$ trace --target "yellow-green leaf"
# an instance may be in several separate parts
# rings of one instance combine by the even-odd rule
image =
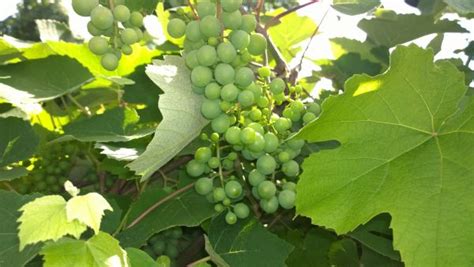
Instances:
[[[76,196],[72,198],[68,201],[66,205],[66,209],[67,217],[68,221],[72,221],[76,220],[92,228],[96,234],[99,232],[101,221],[106,209],[112,211],[113,209],[104,197],[97,193],[90,193],[82,196]]]

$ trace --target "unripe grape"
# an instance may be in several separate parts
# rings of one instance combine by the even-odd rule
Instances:
[[[104,55],[101,60],[101,64],[106,70],[111,71],[116,70],[119,64],[119,60],[117,56],[113,53],[108,53]]]
[[[290,154],[286,151],[283,151],[279,153],[278,156],[279,161],[283,163],[287,162],[292,159],[291,158]]]
[[[210,2],[199,2],[196,6],[197,12],[199,17],[202,18],[206,17],[207,16],[215,16],[216,14],[216,6],[214,3]]]
[[[178,248],[175,245],[168,243],[164,252],[164,256],[165,255],[173,259],[177,258],[179,254]]]
[[[138,40],[138,38],[135,30],[131,28],[125,28],[121,33],[121,41],[125,44],[130,45],[136,43]]]
[[[221,187],[216,187],[215,189],[214,187],[213,194],[214,200],[217,202],[223,201],[226,197],[226,195],[225,190]]]
[[[205,165],[195,160],[192,160],[188,162],[186,166],[186,170],[189,175],[193,177],[197,177],[203,174],[205,170]]]
[[[136,11],[135,11],[131,13],[129,21],[133,26],[138,27],[142,27],[143,25],[143,16],[140,12]]]
[[[308,112],[303,116],[303,120],[304,124],[308,124],[309,123],[317,118],[315,114],[310,112]]]
[[[223,63],[221,63],[216,66],[214,73],[217,82],[222,85],[227,85],[233,83],[235,78],[235,71],[233,67],[231,65]]]
[[[258,69],[258,73],[260,77],[265,78],[266,78],[270,77],[271,73],[271,71],[269,67],[262,67]]]
[[[176,18],[170,20],[167,27],[167,30],[170,36],[171,36],[174,38],[179,38],[183,37],[186,31],[186,25],[184,21],[180,19]]]
[[[220,103],[220,107],[223,112],[227,112],[231,109],[233,105],[230,103],[226,101],[221,101]]]
[[[260,157],[257,161],[256,166],[258,171],[265,175],[269,175],[273,173],[275,171],[277,164],[274,158],[271,156],[267,154]]]
[[[207,163],[212,156],[212,152],[210,148],[208,147],[201,147],[197,149],[194,155],[194,158],[198,161],[202,163]]]
[[[166,244],[164,240],[159,240],[154,243],[152,249],[153,247],[153,252],[157,254],[162,254],[164,251],[166,247]]]
[[[199,66],[199,62],[197,56],[197,52],[198,51],[194,50],[185,55],[185,62],[188,68],[193,69],[198,66]]]
[[[99,4],[99,0],[73,0],[72,2],[72,6],[74,10],[78,15],[86,17],[91,15],[92,10],[98,6]]]
[[[88,46],[90,51],[97,55],[103,55],[107,52],[109,48],[109,44],[108,42],[105,38],[99,37],[94,37],[90,39]]]
[[[217,118],[222,112],[220,106],[220,104],[218,100],[206,100],[208,99],[204,100],[201,106],[201,114],[207,119],[211,120]]]
[[[253,169],[249,174],[248,179],[249,183],[253,186],[258,186],[261,182],[265,181],[265,176],[259,172],[257,171],[259,170]]]
[[[284,80],[280,78],[277,78],[273,80],[272,81],[270,84],[270,89],[273,94],[278,94],[283,93],[286,87]]]
[[[217,83],[213,82],[209,84],[208,84],[205,89],[205,96],[209,99],[213,100],[215,99],[219,99],[220,95],[221,88]]]
[[[208,161],[208,165],[211,169],[215,169],[219,167],[218,166],[220,165],[220,162],[218,158],[217,157],[213,157]]]
[[[237,31],[233,31],[230,36],[230,40],[231,42],[237,50],[244,50],[248,46],[250,41],[250,37],[248,33],[244,31],[240,30],[235,30]]]
[[[305,143],[305,141],[303,140],[296,139],[292,139],[286,142],[287,146],[293,150],[298,150],[302,149]]]
[[[219,20],[216,17],[212,16],[207,16],[202,19],[201,18],[200,26],[200,30],[203,35],[207,37],[219,37],[221,32],[221,24]]]
[[[113,13],[116,20],[121,22],[125,22],[129,20],[131,15],[130,10],[124,5],[117,5],[114,9]]]
[[[95,26],[94,25],[90,20],[87,25],[87,28],[89,33],[94,36],[98,36],[102,35],[103,32]]]
[[[279,206],[278,198],[275,196],[273,196],[273,197],[267,200],[268,199],[262,199],[259,204],[260,204],[260,206],[267,214],[271,214],[277,211]]]
[[[303,113],[305,110],[305,106],[301,101],[297,100],[293,101],[290,105],[291,110],[292,109],[294,113]]]
[[[251,35],[250,40],[250,42],[248,48],[249,53],[253,55],[260,55],[264,53],[267,47],[267,42],[266,38],[262,35],[258,33],[256,34]]]
[[[249,113],[249,118],[254,121],[258,121],[261,120],[262,116],[262,111],[257,108],[253,108]]]
[[[212,179],[206,178],[201,178],[197,180],[194,186],[195,189],[198,194],[202,195],[206,195],[210,193],[212,191],[213,187],[213,183]]]
[[[234,213],[229,211],[226,215],[225,218],[225,222],[226,220],[227,224],[231,225],[236,223],[237,221],[237,217]]]
[[[308,103],[307,110],[310,112],[316,115],[319,115],[321,111],[321,108],[319,104],[317,103],[310,103],[309,105]]]
[[[257,25],[257,21],[255,16],[250,14],[247,14],[242,16],[242,20],[241,27],[240,29],[245,31],[248,33],[255,31]]]
[[[249,127],[247,127],[240,131],[240,139],[243,144],[248,145],[249,145],[255,142],[256,137],[256,133],[255,130]]]
[[[238,96],[239,92],[239,89],[233,84],[228,84],[224,86],[221,91],[221,98],[225,101],[231,102],[236,100]]]
[[[216,49],[213,47],[209,45],[204,45],[198,50],[197,57],[198,61],[201,66],[210,66],[214,65],[217,60],[217,56]]]
[[[211,69],[202,66],[198,66],[192,70],[191,76],[191,80],[194,85],[200,87],[204,87],[208,85],[212,80],[213,76]]]
[[[219,213],[225,210],[225,209],[224,205],[223,205],[219,203],[214,206],[214,210]]]
[[[254,129],[254,130],[262,135],[266,134],[265,133],[265,131],[262,125],[259,123],[252,122],[247,125],[247,127]]]
[[[220,60],[225,63],[232,63],[235,59],[237,55],[237,53],[234,47],[231,43],[225,42],[227,43],[221,43],[217,48],[217,53]]]
[[[277,190],[275,184],[271,181],[266,180],[266,181],[261,182],[258,186],[258,192],[259,196],[263,199],[270,199],[275,196]]]
[[[202,39],[201,33],[200,30],[200,23],[197,21],[192,21],[187,24],[185,32],[186,38],[190,40],[191,41],[196,42]]]
[[[225,0],[220,4],[222,4],[222,8],[227,12],[233,12],[239,9],[242,5],[242,0]]]
[[[211,126],[214,131],[218,133],[224,133],[230,127],[230,123],[228,115],[224,114],[221,114],[216,118],[211,121]]]
[[[274,124],[274,128],[280,133],[282,133],[290,129],[292,125],[291,120],[290,120],[286,118],[278,118],[275,122]]]
[[[295,192],[290,190],[284,190],[280,192],[278,196],[278,201],[281,207],[285,209],[291,209],[295,206],[295,202],[296,196]]]
[[[296,184],[293,182],[285,182],[287,183],[283,184],[282,188],[285,190],[296,191]]]
[[[227,182],[225,186],[225,191],[227,196],[232,199],[233,198],[235,198],[239,197],[242,193],[243,189],[242,190],[242,185],[238,182],[234,180],[230,180],[232,181]]]
[[[199,95],[203,95],[204,93],[204,88],[193,85],[192,86],[192,91],[197,94]]]
[[[102,6],[97,6],[92,10],[91,15],[91,21],[96,28],[100,30],[106,30],[112,27],[114,22],[114,18],[112,13],[109,9]]]
[[[133,52],[133,48],[131,46],[127,45],[123,45],[121,49],[121,52],[126,55],[131,55]]]
[[[257,99],[257,106],[261,108],[265,108],[268,107],[269,103],[269,102],[268,98],[267,98],[263,96],[262,96]],[[262,112],[263,114],[263,111]]]
[[[254,104],[255,101],[253,93],[247,90],[240,92],[240,94],[238,96],[238,101],[243,108],[248,107]]]
[[[250,213],[250,209],[249,208],[246,204],[242,203],[237,203],[234,207],[234,209],[233,210],[236,216],[241,219],[244,219],[248,217]]]
[[[242,67],[237,70],[235,76],[235,80],[236,84],[243,88],[245,88],[252,84],[252,83],[255,79],[255,76],[253,72],[250,68],[246,67]]]
[[[241,129],[236,126],[232,126],[234,127],[230,127],[226,132],[224,137],[225,139],[228,143],[233,145],[241,143],[240,142],[240,137]]]
[[[281,168],[284,174],[289,177],[295,177],[299,174],[300,168],[299,170],[299,165],[296,161],[292,160],[289,161],[284,163],[283,162],[282,168]]]
[[[178,239],[182,237],[183,235],[183,231],[181,227],[176,227],[172,229],[171,234],[171,238]]]
[[[252,152],[258,153],[264,151],[265,145],[265,140],[261,133],[256,132],[255,140],[252,144],[248,146],[248,149]]]
[[[223,13],[222,16],[223,23],[226,29],[236,30],[240,28],[242,23],[242,15],[240,11],[238,10],[235,11],[230,13],[226,12]]]

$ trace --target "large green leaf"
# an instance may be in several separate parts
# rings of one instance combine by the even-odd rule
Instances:
[[[44,267],[65,267],[63,266],[73,267],[128,267],[129,265],[126,251],[121,248],[119,242],[107,233],[100,232],[99,234],[92,237],[88,241],[64,238],[57,242],[48,244],[44,246],[40,253],[43,255],[44,261]]]
[[[285,262],[290,266],[306,266],[309,264],[314,267],[327,267],[331,266],[329,260],[328,254],[332,243],[337,240],[335,235],[327,231],[318,228],[310,230],[308,233],[306,233],[303,240],[297,244],[294,244],[296,247]]]
[[[21,56],[21,51],[2,38],[0,38],[0,62],[8,61],[9,60],[18,57],[20,54]]]
[[[20,215],[18,209],[26,203],[34,199],[37,195],[27,195],[23,196],[15,193],[0,190],[0,246],[0,266],[17,267],[23,266],[35,256],[39,251],[39,245],[26,247],[23,251],[19,252],[19,241],[17,227],[17,220]]]
[[[65,138],[71,137],[84,142],[89,142],[93,141],[98,142],[124,142],[140,138],[154,133],[154,128],[150,127],[142,127],[139,123],[139,117],[135,109],[127,108],[116,108],[107,111],[103,114],[72,122],[64,127]]]
[[[297,213],[311,218],[313,223],[331,228],[340,234],[349,232],[378,214],[388,212],[392,217],[391,226],[394,236],[394,248],[400,251],[402,259],[408,266],[467,266],[474,262],[474,230],[470,226],[474,220],[474,148],[474,102],[472,98],[462,101],[467,90],[462,74],[450,62],[442,61],[434,64],[432,50],[426,51],[413,45],[408,47],[399,47],[392,53],[390,70],[379,76],[356,75],[347,82],[344,94],[327,100],[323,105],[323,112],[320,118],[303,129],[299,136],[313,142],[336,140],[342,145],[334,150],[323,150],[310,156],[303,164],[304,171],[297,186],[298,192],[296,206]]]
[[[332,7],[338,11],[344,13],[344,14],[355,15],[364,13],[369,11],[380,5],[380,0],[334,0],[333,3]]]
[[[35,133],[29,122],[23,120],[19,118],[10,117],[8,118],[0,118],[0,167],[6,166],[8,164],[29,158],[35,151],[39,143],[39,137]]]
[[[204,221],[214,215],[215,212],[212,205],[203,197],[192,191],[190,191],[169,200],[165,202],[143,218],[139,223],[125,230],[118,235],[121,242],[124,246],[140,247],[154,234],[176,226],[183,226],[192,227],[200,225]],[[145,191],[136,202],[132,204],[130,213],[127,222],[129,225],[145,212],[149,208],[159,201],[166,197],[167,193],[160,188],[155,188]]]
[[[0,66],[0,97],[11,103],[19,105],[25,103],[33,103],[53,99],[76,90],[86,83],[92,80],[92,74],[75,60],[67,57],[59,56],[52,56],[47,58]]]
[[[444,0],[445,4],[446,2],[447,4],[458,12],[462,14],[467,14],[474,13],[474,1],[470,0]]]
[[[407,42],[432,33],[459,32],[461,33],[468,32],[454,21],[443,20],[435,21],[434,16],[422,15],[421,16],[410,14],[405,15],[397,14],[399,15],[394,14],[388,18],[382,17],[378,17],[370,19],[364,19],[359,22],[358,27],[365,31],[368,35],[368,39],[379,45],[390,47]]]
[[[164,118],[157,128],[153,139],[148,146],[145,152],[137,159],[127,166],[145,179],[149,178],[154,172],[160,168],[170,160],[195,138],[199,135],[201,131],[208,122],[200,113],[200,109],[203,97],[193,93],[190,78],[190,72],[185,65],[184,61],[181,57],[175,56],[168,56],[162,61],[155,61],[153,65],[148,66],[146,72],[151,79],[165,92],[160,97],[159,104],[159,108]]]
[[[219,261],[223,259],[229,266],[236,267],[261,266],[270,266],[275,267],[282,266],[286,266],[285,261],[292,250],[293,246],[271,233],[254,218],[250,218],[243,220],[239,220],[235,225],[230,225],[225,222],[225,212],[213,219],[209,227],[208,234],[208,246],[207,250],[212,254],[217,253]]]

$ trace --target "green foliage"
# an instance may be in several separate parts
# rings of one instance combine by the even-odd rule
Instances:
[[[349,15],[355,15],[367,12],[376,7],[380,5],[380,0],[334,0],[333,3],[332,7],[338,11]]]
[[[444,0],[444,2],[458,12],[462,14],[473,14],[474,12],[474,4],[472,1],[466,0]]]
[[[28,122],[18,118],[11,117],[9,118],[0,118],[0,135],[0,167],[4,167],[12,163],[29,158],[35,151],[36,147],[39,143],[39,139]]]
[[[459,107],[461,100],[466,92],[461,73],[448,62],[433,63],[433,54],[414,46],[397,48],[392,55],[391,68],[387,73],[372,78],[365,75],[354,76],[346,83],[345,94],[330,99],[324,104],[322,117],[302,131],[299,136],[313,142],[331,140],[338,140],[342,145],[338,149],[316,153],[305,161],[303,174],[297,188],[297,213],[311,217],[314,223],[333,228],[339,233],[346,233],[381,212],[389,212],[393,218],[391,226],[394,230],[394,245],[401,253],[403,261],[409,265],[416,264],[438,266],[447,264],[466,265],[472,260],[468,257],[457,257],[447,246],[465,255],[469,255],[471,232],[465,227],[472,218],[460,211],[472,208],[472,201],[468,198],[454,200],[452,194],[465,194],[471,190],[469,180],[474,173],[471,167],[474,156],[467,148],[472,138],[472,100],[467,100]],[[406,109],[405,103],[411,103],[413,109]],[[354,109],[348,110],[345,103],[350,103]],[[460,237],[455,241],[451,240],[452,235]],[[348,198],[351,204],[346,206]]]

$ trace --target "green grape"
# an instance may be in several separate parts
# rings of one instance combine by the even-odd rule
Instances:
[[[213,194],[214,200],[218,202],[222,201],[226,198],[226,194],[224,189],[221,187],[217,187],[213,189]]]
[[[114,18],[112,13],[109,9],[102,6],[97,6],[92,10],[91,15],[91,20],[94,26],[100,30],[106,30],[112,27],[114,22]]]
[[[219,134],[214,132],[214,133],[211,134],[211,140],[214,142],[218,142],[220,140],[220,136]]]
[[[260,206],[267,214],[271,214],[277,211],[279,206],[279,202],[277,197],[275,196],[274,196],[269,199],[264,199],[260,200]]]
[[[218,133],[224,133],[230,126],[230,121],[228,115],[224,114],[221,114],[216,118],[211,121],[211,126],[213,130],[214,131]]]
[[[131,13],[129,21],[130,23],[131,24],[136,27],[142,27],[143,25],[143,16],[140,12],[136,11],[135,11]]]
[[[243,88],[245,88],[251,85],[255,79],[255,77],[254,73],[250,68],[246,67],[242,67],[237,70],[235,76],[235,80],[237,85]]]
[[[270,84],[270,89],[273,94],[278,94],[283,93],[286,87],[284,80],[280,78],[275,78],[277,79],[272,80]]]
[[[186,170],[189,175],[193,177],[197,177],[203,174],[205,170],[205,165],[195,160],[190,160],[186,165]]]
[[[206,100],[208,99],[204,100],[201,106],[201,114],[206,118],[210,120],[217,118],[222,112],[219,104],[219,100]]]
[[[200,30],[200,23],[197,21],[192,21],[188,23],[185,32],[186,38],[190,40],[191,41],[196,42],[202,39],[202,38]]]
[[[233,30],[236,30],[240,28],[242,23],[242,15],[240,11],[238,10],[235,11],[230,13],[226,12],[223,13],[222,16],[223,23],[225,28]]]
[[[287,140],[286,144],[290,149],[294,150],[298,150],[302,149],[305,144],[305,142],[304,140],[292,139],[288,141]]]
[[[208,178],[201,178],[197,180],[194,187],[195,187],[196,192],[201,195],[206,195],[210,193],[212,191],[213,187],[213,180]]]
[[[241,131],[239,127],[233,126],[234,127],[230,127],[226,132],[224,136],[225,140],[230,144],[235,145],[240,143],[240,135]]]
[[[199,87],[194,85],[192,85],[192,88],[193,92],[199,95],[205,94],[204,93],[204,88]]]
[[[234,209],[233,210],[236,216],[241,219],[244,219],[248,217],[250,213],[250,209],[249,208],[246,204],[242,203],[237,203],[234,207]]]
[[[239,93],[239,89],[233,84],[228,84],[224,86],[221,91],[221,97],[224,101],[231,102],[235,101],[237,98]]]
[[[116,70],[119,64],[119,60],[115,53],[107,53],[102,57],[101,62],[102,66],[107,70],[111,71]]]
[[[125,55],[131,55],[133,52],[133,48],[131,46],[127,45],[123,45],[121,49],[121,52]]]
[[[230,36],[230,40],[234,47],[238,50],[244,50],[248,46],[250,41],[250,37],[248,33],[244,31],[240,30],[235,30],[237,31],[233,31]]]
[[[265,152],[269,153],[273,153],[274,152],[278,149],[279,145],[279,140],[277,136],[275,134],[271,133],[267,133],[264,135],[265,141]]]
[[[158,254],[163,254],[164,250],[165,252],[166,245],[165,241],[161,240],[158,240],[154,243],[153,244],[152,249],[154,253],[160,255]]]
[[[225,222],[226,220],[227,224],[231,225],[236,223],[237,221],[237,217],[233,212],[229,211],[226,215],[225,218]]]
[[[234,82],[235,75],[235,71],[233,67],[229,64],[221,63],[216,66],[214,73],[217,82],[222,85],[226,85],[230,84]]]
[[[242,16],[241,30],[243,30],[247,32],[248,33],[255,31],[257,25],[257,21],[255,16],[253,15],[247,14]]]
[[[219,99],[221,90],[221,88],[219,85],[219,84],[213,82],[213,83],[208,84],[205,89],[205,96],[209,99],[213,100],[215,99]]]
[[[216,6],[214,3],[208,2],[199,2],[196,6],[197,12],[199,17],[202,18],[206,17],[207,16],[215,16],[216,14]]]
[[[267,154],[262,156],[258,159],[256,164],[258,171],[265,175],[267,175],[272,174],[275,170],[277,165],[275,160],[272,156]]]
[[[278,196],[278,201],[281,207],[285,209],[291,209],[295,206],[295,202],[296,196],[295,192],[290,190],[284,190],[280,192]]]
[[[225,170],[233,170],[234,168],[234,161],[229,159],[225,159],[222,161],[222,165]]]
[[[262,87],[259,85],[255,83],[253,83],[250,85],[245,89],[252,91],[254,93],[255,99],[257,99],[261,97],[263,93]]]
[[[90,51],[95,54],[98,55],[103,55],[107,52],[109,48],[109,44],[107,40],[105,38],[99,37],[94,37],[90,39],[88,46]]]
[[[239,56],[237,56],[231,64],[233,67],[237,68],[242,66],[243,65],[244,65],[242,61],[241,62],[241,57]]]
[[[292,127],[292,121],[286,118],[278,118],[273,125],[276,130],[280,133],[282,133],[288,130]]]
[[[173,259],[178,257],[179,253],[178,249],[175,245],[168,243],[164,252],[164,256],[165,255]]]
[[[203,45],[198,51],[197,56],[198,61],[201,66],[210,66],[214,65],[217,60],[217,53],[215,48],[211,46],[207,45]]]
[[[258,132],[256,132],[255,139],[254,143],[248,146],[248,149],[252,152],[258,153],[264,151],[265,145],[265,140],[263,136]]]
[[[291,160],[291,158],[290,154],[286,151],[283,151],[279,153],[278,156],[279,161],[283,163],[287,162]]]
[[[144,38],[144,34],[140,28],[136,27],[132,28],[135,30],[137,37],[137,42],[138,42]]]
[[[254,104],[255,100],[254,94],[250,91],[246,90],[241,92],[240,93],[238,96],[238,101],[241,106],[245,108],[246,107],[248,107]]]
[[[262,67],[258,69],[258,75],[263,78],[267,78],[271,76],[271,71],[269,67]]]
[[[255,130],[249,127],[247,127],[240,131],[240,139],[243,144],[248,145],[249,145],[255,142],[256,138],[256,134]]]
[[[319,115],[321,111],[321,108],[319,104],[317,103],[311,103],[309,104],[308,104],[307,108],[308,112],[310,112],[316,115]]]
[[[242,5],[242,0],[224,0],[226,1],[222,1],[222,8],[227,12],[233,12],[239,9]]]
[[[99,0],[73,0],[72,2],[72,6],[74,10],[78,15],[86,17],[91,15],[92,10],[98,6],[99,4]]]
[[[138,40],[138,38],[135,30],[131,28],[125,28],[121,33],[121,41],[125,44],[130,45],[136,43]]]
[[[296,184],[292,182],[285,182],[287,183],[283,184],[282,188],[285,190],[296,191]]]
[[[210,148],[208,147],[201,147],[197,149],[194,155],[195,159],[200,162],[203,163],[207,163],[212,156],[212,152]]]
[[[256,186],[257,186],[266,179],[264,175],[259,172],[257,171],[259,170],[254,169],[249,173],[248,180],[251,185],[255,187]]]
[[[225,112],[228,112],[233,106],[232,104],[226,101],[221,101],[220,104],[221,110]]]
[[[219,203],[214,206],[214,210],[219,213],[225,210],[225,209],[224,205],[223,205]]]
[[[197,56],[197,52],[198,51],[195,50],[191,51],[185,55],[185,62],[188,68],[193,69],[198,66],[199,66],[199,62]]]
[[[305,110],[305,106],[301,101],[297,100],[296,100],[290,104],[290,107],[294,113],[303,113]]]
[[[213,74],[211,70],[209,68],[201,66],[196,66],[192,71],[191,76],[191,80],[194,85],[200,87],[204,87],[208,85],[212,80],[213,78]]]
[[[259,200],[261,199],[258,193],[258,187],[252,187],[252,195],[253,195],[255,199]]]
[[[167,30],[170,36],[171,36],[174,38],[179,38],[183,37],[186,31],[186,25],[184,21],[180,19],[176,18],[170,20],[167,26]]]
[[[216,46],[220,43],[220,40],[218,38],[214,37],[209,37],[207,43],[208,41],[208,44],[215,47]]]
[[[262,114],[261,110],[260,110],[257,108],[253,108],[249,113],[249,118],[254,121],[257,121],[261,119],[262,118]]]
[[[212,16],[207,16],[202,19],[201,18],[200,26],[200,30],[203,35],[209,38],[210,37],[219,37],[221,33],[221,24],[219,20],[216,17]]]
[[[124,5],[117,5],[114,9],[113,13],[116,20],[121,22],[125,22],[129,20],[131,15],[130,10]]]
[[[103,32],[95,26],[94,25],[90,20],[87,25],[88,32],[93,36],[98,36],[102,35]]]
[[[308,112],[303,116],[303,120],[304,124],[308,124],[309,123],[317,118],[315,114],[310,112]]]
[[[230,199],[237,198],[241,195],[243,190],[242,185],[238,182],[234,180],[231,180],[225,184],[225,190],[227,197],[232,198]]]
[[[53,185],[57,183],[58,181],[56,177],[54,176],[47,176],[45,182],[49,185]]]
[[[208,162],[208,166],[213,169],[219,168],[218,167],[220,164],[220,162],[218,158],[216,157],[212,157]]]
[[[253,123],[248,124],[247,127],[249,127],[253,129],[257,132],[263,135],[265,132],[265,131],[262,125],[259,123],[251,122]]]
[[[225,63],[232,63],[235,59],[237,55],[237,53],[234,47],[231,43],[226,42],[218,45],[217,50],[217,54],[220,60]]]
[[[229,160],[233,160],[233,161],[237,159],[238,157],[237,153],[233,152],[232,152],[228,154],[227,157]]]
[[[259,33],[255,33],[257,34],[252,34],[250,37],[250,41],[248,47],[248,52],[252,55],[256,56],[261,55],[264,53],[267,47],[267,41],[265,37],[261,34]]]
[[[262,96],[257,99],[257,106],[261,108],[264,108],[268,107],[269,103],[269,102],[268,98],[267,98],[263,96]]]
[[[285,175],[289,177],[295,177],[299,174],[300,168],[299,170],[299,165],[296,161],[292,160],[285,162],[282,166],[282,170]]]

